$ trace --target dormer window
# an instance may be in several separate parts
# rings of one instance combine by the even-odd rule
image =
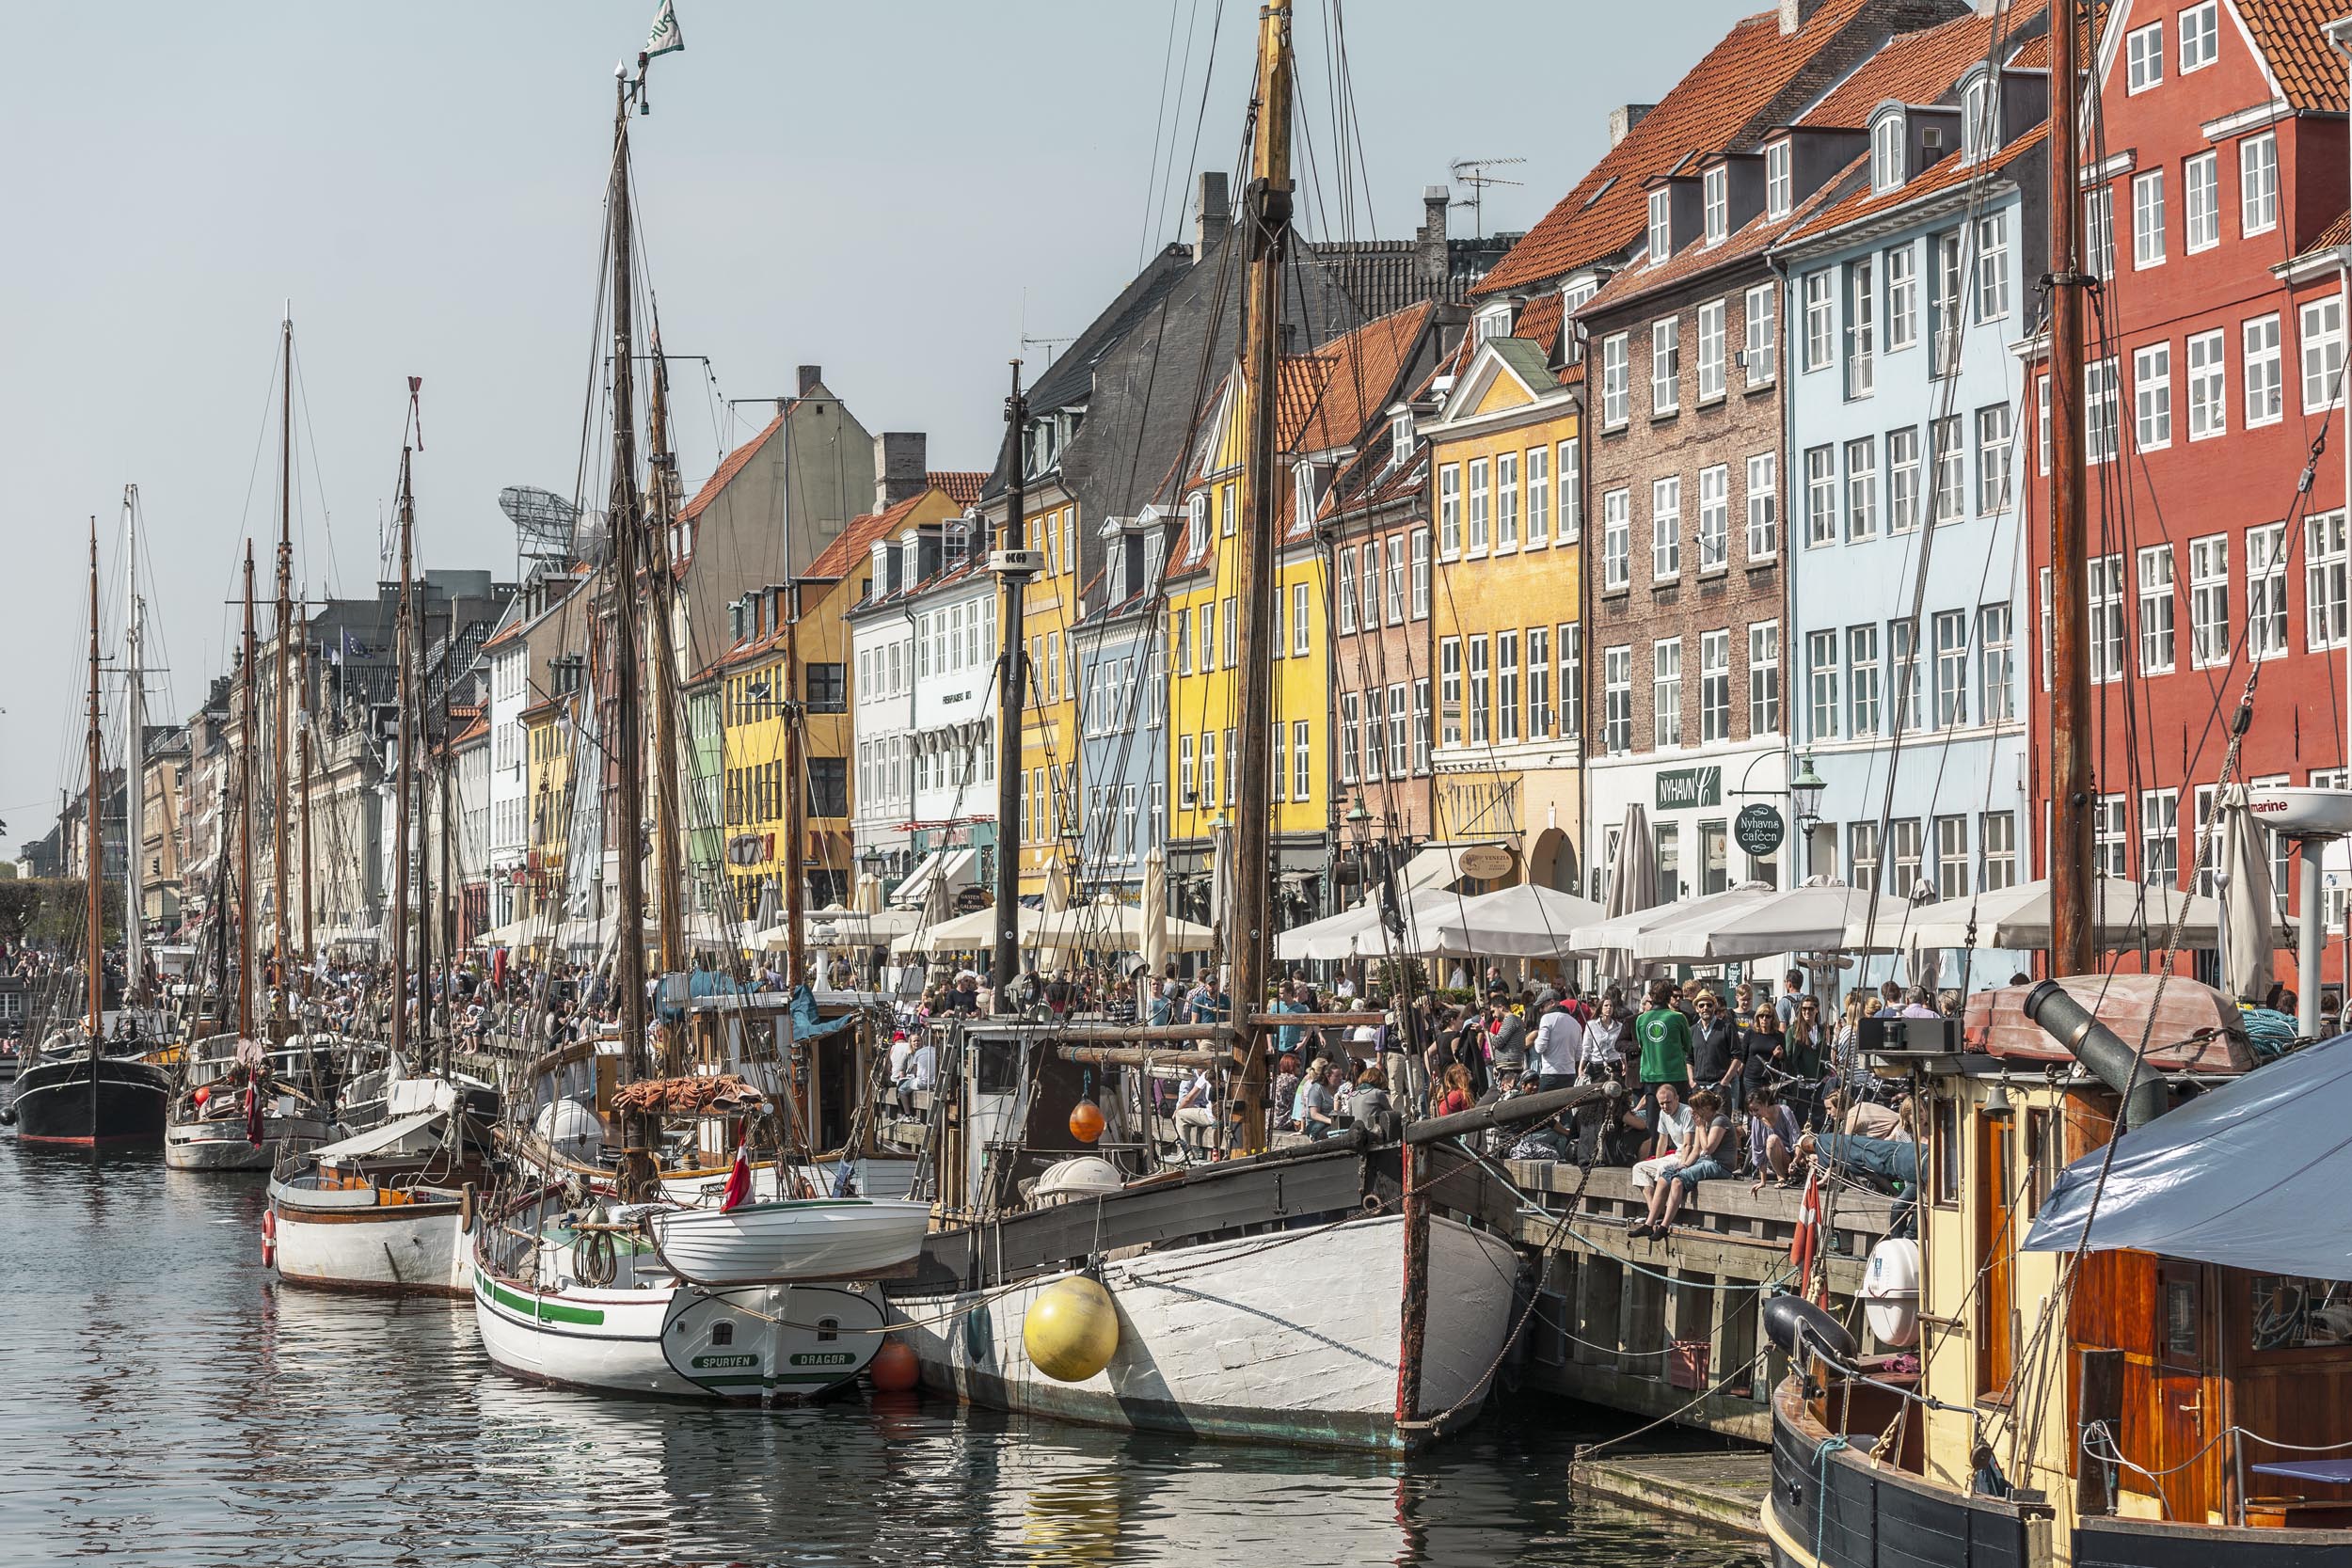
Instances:
[[[1965,87],[1963,93],[1963,159],[1971,162],[1999,150],[2000,138],[1997,119],[1997,96],[1988,76],[1980,75]]]
[[[1391,464],[1400,467],[1409,461],[1415,438],[1413,415],[1409,409],[1397,416],[1391,426]]]
[[[1475,340],[1482,342],[1494,338],[1508,336],[1513,325],[1514,310],[1510,302],[1504,301],[1481,312],[1477,318],[1475,325]]]
[[[1669,189],[1662,186],[1648,193],[1647,248],[1649,264],[1660,264],[1671,255],[1671,194]]]
[[[1205,491],[1193,493],[1187,502],[1187,526],[1184,548],[1187,554],[1196,554],[1206,546],[1208,531],[1208,497]]]
[[[944,558],[946,569],[954,569],[961,566],[967,559],[971,528],[967,519],[958,518],[946,524],[943,531]]]
[[[1890,112],[1874,121],[1871,130],[1871,181],[1874,193],[1884,193],[1900,187],[1904,173],[1904,120],[1899,112]]]
[[[1708,169],[1703,181],[1705,237],[1709,245],[1721,244],[1727,235],[1728,205],[1728,169],[1721,166]]]
[[[1314,515],[1317,497],[1315,466],[1309,462],[1301,461],[1294,465],[1295,494],[1294,523],[1301,524],[1311,522]]]
[[[919,538],[910,537],[902,541],[902,551],[901,580],[909,586],[921,581]]]
[[[1790,143],[1784,138],[1768,144],[1764,150],[1767,214],[1773,219],[1787,218],[1791,211],[1793,190]]]

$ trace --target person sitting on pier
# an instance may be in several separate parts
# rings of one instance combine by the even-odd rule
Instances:
[[[1376,1066],[1366,1068],[1359,1074],[1348,1108],[1350,1117],[1356,1125],[1369,1128],[1375,1136],[1386,1138],[1391,1131],[1389,1125],[1394,1116],[1386,1072]]]
[[[1690,1109],[1695,1128],[1681,1144],[1682,1155],[1672,1167],[1658,1172],[1661,1179],[1650,1190],[1647,1220],[1629,1227],[1628,1237],[1663,1237],[1671,1231],[1683,1207],[1700,1181],[1729,1176],[1722,1158],[1731,1148],[1733,1132],[1730,1118],[1723,1113],[1720,1098],[1712,1091],[1702,1089],[1692,1098]]]
[[[1799,1131],[1793,1112],[1781,1101],[1777,1089],[1763,1085],[1750,1096],[1747,1103],[1748,1162],[1755,1178],[1751,1192],[1759,1191],[1769,1179],[1783,1187],[1793,1185],[1791,1174]]]
[[[1214,1136],[1215,1117],[1211,1106],[1211,1080],[1206,1070],[1195,1067],[1184,1080],[1173,1118],[1188,1156],[1207,1156]]]
[[[1319,1140],[1330,1135],[1337,1130],[1338,1109],[1338,1090],[1341,1081],[1341,1069],[1325,1065],[1317,1076],[1310,1081],[1304,1092],[1301,1129],[1310,1139]]]
[[[1471,1109],[1475,1101],[1468,1070],[1457,1062],[1445,1069],[1442,1081],[1442,1091],[1432,1111],[1433,1116],[1448,1116]]]
[[[1602,998],[1597,1014],[1584,1027],[1579,1053],[1587,1078],[1594,1082],[1622,1078],[1626,1022],[1622,1002],[1613,990]]]
[[[1643,1148],[1644,1157],[1634,1164],[1629,1184],[1635,1192],[1645,1191],[1682,1163],[1682,1152],[1689,1144],[1693,1125],[1693,1111],[1681,1103],[1680,1089],[1669,1081],[1657,1085],[1654,1096],[1645,1096],[1628,1116],[1629,1124],[1645,1127],[1650,1134]]]

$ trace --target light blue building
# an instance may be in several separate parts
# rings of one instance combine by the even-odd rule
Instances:
[[[1869,152],[1820,211],[1774,246],[1774,264],[1785,277],[1786,449],[1793,747],[1825,784],[1819,818],[1803,836],[1799,873],[1959,902],[2030,879],[2033,840],[2022,660],[2030,605],[2017,506],[2036,449],[2020,426],[2026,343],[2040,330],[2039,260],[2044,252],[2044,73],[1988,68],[1981,57],[1928,103],[1883,101],[1868,110]],[[1940,983],[1976,989],[2006,982],[2024,953],[1945,953]],[[1882,979],[1895,964],[1883,957],[1845,974],[1840,986]]]
[[[1085,836],[1080,854],[1079,886],[1089,897],[1106,894],[1132,904],[1139,897],[1145,858],[1152,847],[1164,846],[1167,819],[1166,667],[1161,627],[1165,602],[1157,588],[1167,532],[1164,510],[1147,506],[1137,517],[1110,517],[1102,528],[1102,573],[1086,590],[1083,615],[1073,635],[1079,673],[1080,777],[1083,783]]]

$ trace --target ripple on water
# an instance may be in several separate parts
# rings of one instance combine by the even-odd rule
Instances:
[[[258,1259],[262,1177],[167,1172],[152,1153],[93,1158],[27,1150],[0,1134],[0,1227],[34,1277],[0,1301],[0,1336],[16,1386],[1,1406],[0,1561],[106,1557],[160,1564],[775,1563],[780,1564],[1171,1564],[1183,1568],[1295,1568],[1391,1564],[1534,1568],[1756,1568],[1756,1555],[1679,1529],[1569,1504],[1564,1481],[1571,1443],[1596,1434],[1523,1405],[1413,1463],[1093,1432],[895,1396],[853,1397],[818,1409],[769,1412],[600,1400],[517,1384],[487,1367],[464,1304],[380,1301],[278,1289]]]

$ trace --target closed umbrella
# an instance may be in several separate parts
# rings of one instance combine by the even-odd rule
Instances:
[[[1657,875],[1655,850],[1644,806],[1638,801],[1629,802],[1613,863],[1606,910],[1610,917],[1629,915],[1653,907],[1657,901]],[[1630,950],[1619,949],[1597,955],[1606,969],[1629,973],[1634,968]]]
[[[1066,862],[1057,850],[1049,862],[1045,875],[1041,901],[1042,911],[1047,918],[1041,925],[1042,929],[1058,933],[1073,923],[1060,918],[1071,909],[1070,886]],[[1071,953],[1057,945],[1040,953],[1041,969],[1047,973],[1068,966],[1072,960]]]
[[[1161,847],[1155,844],[1147,852],[1143,866],[1139,908],[1139,954],[1144,970],[1153,977],[1163,973],[1168,958],[1166,863]]]
[[[2233,784],[2221,797],[2215,831],[2219,837],[2213,849],[2223,907],[2220,939],[2225,993],[2239,999],[2266,998],[2272,982],[2271,912],[2276,905],[2268,851],[2247,806],[2248,791],[2244,784]],[[2297,983],[2308,986],[2316,982],[2300,976]]]
[[[853,893],[851,908],[858,912],[872,914],[880,912],[883,906],[881,879],[872,873],[861,873],[857,879]]]

